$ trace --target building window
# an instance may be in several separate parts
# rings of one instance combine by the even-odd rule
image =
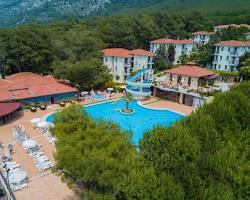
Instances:
[[[115,60],[117,63],[117,58]]]
[[[229,53],[231,49],[232,48],[228,47],[228,51]]]
[[[224,47],[223,48],[222,46],[221,51],[224,51]]]
[[[222,56],[220,56],[220,60],[222,60]]]
[[[115,71],[119,70],[118,69],[116,65],[115,67]]]
[[[214,64],[214,69],[218,68],[217,67],[217,64]]]
[[[107,56],[105,59],[105,62],[109,61],[108,60]]]
[[[226,59],[227,62],[229,60],[229,56],[227,56]]]
[[[226,71],[228,66],[226,65],[225,65],[225,69]]]
[[[221,65],[218,65],[218,69],[221,69]]]

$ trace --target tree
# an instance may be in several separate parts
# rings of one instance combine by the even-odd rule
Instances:
[[[192,61],[200,65],[201,66],[205,67],[211,63],[213,59],[213,57],[214,47],[212,43],[208,43],[208,44],[198,46],[198,48],[193,51],[192,52],[190,55],[188,60],[191,61]]]
[[[53,65],[54,74],[56,77],[65,79],[69,80],[75,85],[79,85],[81,89],[100,89],[105,83],[110,81],[112,77],[109,73],[109,71],[106,66],[105,67],[99,59],[92,58],[90,58],[86,60],[83,60],[75,64],[68,61],[62,62],[55,62]]]
[[[132,156],[136,152],[133,146],[130,142],[130,134],[121,130],[118,126],[111,122],[95,121],[89,118],[83,108],[79,106],[72,106],[55,115],[55,125],[51,131],[57,138],[56,148],[57,148],[56,157],[56,168],[63,170],[66,178],[72,181],[76,188],[84,184],[85,191],[81,194],[88,199],[94,196],[96,197],[93,199],[106,199],[104,198],[113,199],[121,182],[121,180],[128,172],[124,165],[128,157]]]
[[[47,73],[50,71],[50,67],[53,60],[53,49],[49,31],[38,26],[34,25],[27,25],[29,26],[19,27],[1,32],[0,39],[1,44],[0,49],[0,60],[2,60],[3,64],[8,67],[10,73],[14,73],[22,71],[28,71],[40,73]]]
[[[124,96],[123,99],[125,100],[126,104],[126,110],[129,110],[129,107],[128,107],[131,102],[132,102],[133,98],[131,94],[127,92]]]
[[[174,45],[170,45],[168,48],[168,56],[169,64],[173,64],[173,63],[175,60],[175,46]]]
[[[244,80],[250,80],[250,53],[246,53],[245,55],[240,58],[240,63],[238,67],[239,72],[243,79]]]
[[[157,49],[156,56],[154,58],[154,64],[153,66],[156,71],[156,72],[161,71],[167,68],[167,67],[169,63],[169,56],[167,51],[164,45],[161,45],[158,50]]]

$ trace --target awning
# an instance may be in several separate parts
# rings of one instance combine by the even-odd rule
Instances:
[[[2,117],[12,113],[19,109],[21,107],[21,103],[19,102],[11,102],[9,103],[0,103],[0,117]]]

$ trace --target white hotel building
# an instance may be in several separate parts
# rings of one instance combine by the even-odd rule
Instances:
[[[210,32],[200,31],[201,32],[196,32],[192,33],[192,38],[190,38],[194,41],[204,44],[206,44],[210,41],[211,37],[212,36],[216,34],[214,32]]]
[[[172,45],[175,47],[175,57],[174,64],[179,64],[180,62],[180,60],[179,59],[182,54],[190,55],[193,50],[198,47],[199,43],[200,45],[201,43],[191,40],[183,40],[165,39],[159,39],[150,42],[150,51],[154,53],[156,53],[160,46],[164,46],[168,51],[169,46]]]
[[[234,28],[243,28],[244,27],[250,29],[250,25],[246,24],[242,24],[236,25],[238,24],[230,24],[226,25],[219,25],[214,27],[214,32],[219,32],[223,30],[223,29]]]
[[[103,50],[103,62],[108,68],[113,77],[113,81],[116,82],[122,83],[126,81],[127,77],[133,72],[146,68],[152,69],[154,53],[140,49],[130,50],[125,49],[121,48],[108,48]]]
[[[237,71],[236,67],[239,65],[240,57],[244,55],[246,52],[250,52],[250,41],[246,42],[238,41],[231,40],[233,41],[222,41],[214,45],[216,46],[214,54],[214,59],[212,63],[212,69],[218,70],[229,71]]]

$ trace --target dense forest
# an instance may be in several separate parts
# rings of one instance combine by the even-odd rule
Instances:
[[[250,82],[243,82],[229,92],[216,96],[212,103],[207,104],[186,118],[169,128],[157,127],[148,132],[140,142],[139,148],[135,148],[130,142],[130,134],[121,130],[118,126],[110,122],[96,121],[89,118],[83,108],[75,106],[67,108],[56,115],[56,124],[52,131],[58,139],[56,145],[57,150],[56,157],[57,169],[63,172],[65,181],[69,184],[82,199],[123,199],[172,200],[246,200],[250,198],[250,164],[249,160],[250,138]]]
[[[203,0],[0,0],[0,8],[1,12],[0,19],[0,27],[11,27],[22,24],[26,24],[32,22],[38,22],[42,23],[54,20],[79,19],[87,18],[93,16],[108,16],[119,13],[119,14],[124,13],[128,14],[135,13],[154,13],[157,11],[165,11],[169,12],[199,10],[203,12],[207,12],[207,10],[231,10],[249,8],[249,0],[220,0],[219,5],[217,0],[209,0],[211,1]]]
[[[235,23],[239,24],[244,23],[250,24],[250,9],[243,9],[237,12],[233,11],[216,12],[204,13],[195,11],[182,13],[181,12],[175,13],[159,12],[152,14],[118,15],[107,17],[95,17],[85,20],[74,20],[50,23],[45,25],[37,24],[31,24],[14,28],[6,29],[0,29],[0,63],[1,71],[4,75],[21,71],[31,71],[37,73],[52,73],[59,78],[65,78],[85,89],[96,88],[101,85],[110,84],[110,77],[106,68],[102,65],[101,56],[101,49],[107,47],[121,47],[129,49],[138,48],[148,49],[150,40],[163,37],[174,38],[189,38],[194,31],[206,30],[211,31],[214,25],[222,24]],[[239,31],[235,31],[231,34],[226,34],[226,39],[242,39],[244,30]],[[91,73],[92,70],[97,73]]]

